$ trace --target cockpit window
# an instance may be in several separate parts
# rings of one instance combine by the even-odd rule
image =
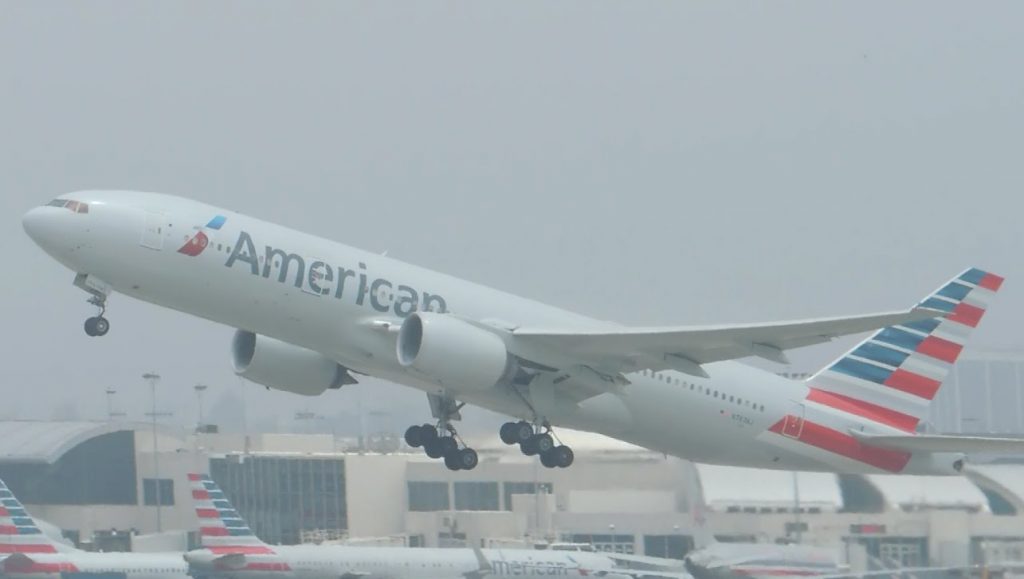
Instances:
[[[86,203],[77,201],[57,198],[47,203],[46,206],[63,207],[68,209],[76,213],[89,213],[89,205]]]

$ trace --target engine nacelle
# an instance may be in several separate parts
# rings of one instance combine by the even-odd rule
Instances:
[[[318,352],[243,330],[237,330],[232,341],[232,356],[235,373],[253,382],[272,388],[308,396],[316,396],[328,389],[334,389],[355,382],[345,367]]]
[[[442,386],[456,390],[476,390],[490,388],[514,375],[516,364],[501,338],[495,334],[460,320],[450,315],[426,312],[418,312],[406,317],[400,329],[397,342],[397,357],[401,366],[414,369],[438,381]]]
[[[187,552],[183,555],[184,560],[188,563],[190,570],[196,570],[208,572],[238,570],[244,569],[246,565],[246,559],[244,554],[239,553],[235,553],[220,555],[215,554],[207,549],[200,549]]]

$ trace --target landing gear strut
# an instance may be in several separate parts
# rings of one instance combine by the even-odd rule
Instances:
[[[475,469],[479,461],[477,452],[465,444],[451,423],[451,419],[458,417],[458,412],[462,405],[451,399],[431,396],[431,408],[438,419],[437,425],[429,423],[410,426],[405,433],[405,442],[412,448],[422,447],[429,458],[442,458],[447,468],[454,471]]]
[[[504,423],[499,432],[501,440],[508,445],[518,444],[522,453],[528,456],[539,455],[542,465],[548,468],[567,468],[574,462],[574,454],[569,446],[557,442],[548,423],[538,427],[526,421]]]

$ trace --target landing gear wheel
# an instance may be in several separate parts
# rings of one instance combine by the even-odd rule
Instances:
[[[449,453],[444,456],[444,463],[446,467],[450,470],[455,471],[461,470],[462,466],[458,456],[458,452],[452,452],[454,453]]]
[[[437,439],[443,456],[448,456],[458,452],[458,444],[454,437],[448,436]]]
[[[535,439],[531,438],[519,443],[520,450],[524,455],[529,456],[533,456],[538,454],[534,446]]]
[[[500,440],[507,445],[517,444],[519,441],[516,431],[517,423],[511,422],[505,422],[501,427],[499,432]]]
[[[106,335],[109,330],[110,325],[108,320],[101,316],[89,317],[85,322],[84,327],[86,334],[92,337],[97,337]]]
[[[551,451],[555,446],[554,441],[550,434],[546,433],[535,434],[532,440],[532,446],[536,454],[545,454]]]
[[[529,440],[534,434],[534,430],[533,425],[525,421],[514,423],[514,429],[509,430],[514,433],[514,442],[520,443],[521,445]]]
[[[433,440],[438,438],[438,432],[437,428],[433,424],[426,423],[420,426],[421,434],[421,439],[425,442],[429,440]]]
[[[574,461],[574,453],[571,448],[565,445],[559,445],[546,454],[551,457],[554,465],[560,468],[566,468],[572,465]]]
[[[477,465],[479,461],[477,452],[471,448],[465,448],[457,452],[457,459],[461,470],[473,470]]]
[[[555,468],[557,465],[556,460],[554,455],[554,451],[550,451],[540,454],[540,461],[543,466],[547,468]]]
[[[445,454],[441,444],[443,439],[435,438],[434,439],[426,440],[423,445],[424,450],[427,456],[434,459],[441,458]]]
[[[407,429],[404,435],[404,439],[407,445],[414,448],[421,447],[424,443],[423,428],[418,425],[413,425]]]

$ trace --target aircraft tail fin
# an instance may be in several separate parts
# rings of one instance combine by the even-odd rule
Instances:
[[[32,554],[50,554],[59,552],[56,543],[46,536],[4,482],[0,480],[0,555],[6,556],[3,563],[5,567],[20,560],[25,560],[25,556]],[[20,557],[10,557],[18,553]]]
[[[700,479],[698,470],[695,463],[689,462],[684,467],[688,469],[686,478],[687,482],[687,501],[693,529],[694,549],[702,549],[716,543],[715,537],[707,526],[707,508]]]
[[[258,538],[249,527],[247,523],[235,509],[216,483],[207,474],[188,474],[191,493],[200,525],[200,534],[201,546],[218,555],[241,554],[253,555],[274,553],[269,546]]]
[[[930,405],[970,336],[1003,283],[1003,277],[971,267],[939,288],[920,303],[920,307],[947,312],[944,317],[921,320],[883,328],[807,380],[811,390],[807,401],[841,412],[850,414],[907,432],[914,432],[921,420],[927,417]]]

